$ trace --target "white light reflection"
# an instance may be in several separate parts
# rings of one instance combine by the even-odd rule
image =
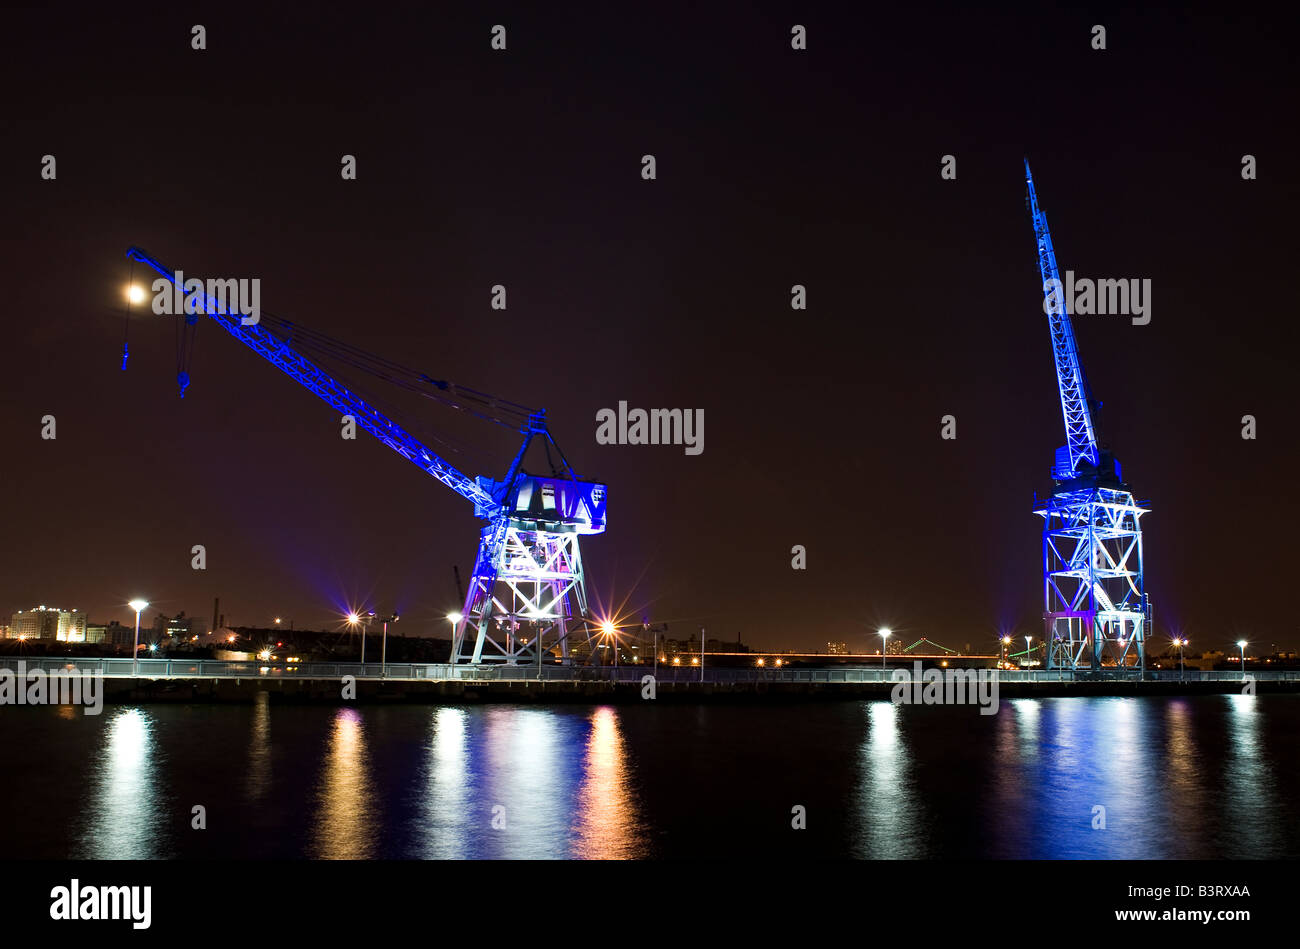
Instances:
[[[865,742],[860,751],[861,775],[857,809],[858,834],[855,843],[860,857],[870,859],[909,859],[923,856],[925,815],[918,798],[912,791],[914,777],[911,757],[900,731],[902,707],[886,700],[866,703],[868,729]]]
[[[467,852],[467,842],[475,837],[471,825],[470,801],[471,797],[468,728],[468,716],[464,708],[440,707],[432,712],[429,737],[418,790],[422,821],[416,829],[418,836],[418,856],[429,859],[463,859],[472,855]]]
[[[1262,714],[1259,696],[1233,693],[1224,697],[1228,704],[1228,729],[1226,759],[1223,764],[1227,795],[1233,813],[1225,822],[1230,839],[1222,843],[1221,850],[1227,855],[1256,859],[1291,856],[1283,852],[1282,837],[1274,832],[1274,825],[1283,811],[1277,800],[1275,777],[1261,731]]]
[[[556,859],[564,856],[577,762],[565,765],[571,748],[580,741],[574,717],[549,710],[495,707],[486,711],[483,751],[486,759],[483,792],[475,797],[472,830],[486,848],[480,856],[509,859]],[[503,821],[505,826],[492,826]]]
[[[153,859],[163,856],[161,844],[167,835],[164,826],[159,823],[167,812],[159,788],[154,722],[147,712],[139,708],[124,708],[117,712],[105,730],[104,744],[96,762],[92,763],[91,802],[81,837],[85,860]]]

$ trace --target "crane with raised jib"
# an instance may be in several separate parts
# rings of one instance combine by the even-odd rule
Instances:
[[[1029,201],[1037,243],[1039,267],[1044,289],[1045,300],[1067,441],[1063,455],[1059,452],[1053,475],[1063,480],[1078,471],[1081,460],[1096,468],[1100,460],[1093,414],[1087,385],[1076,343],[1045,213],[1039,207],[1031,171],[1027,159],[1025,165]]]

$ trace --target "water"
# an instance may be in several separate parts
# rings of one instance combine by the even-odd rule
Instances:
[[[4,858],[314,857],[318,858],[646,858],[781,856],[885,858],[1254,858],[1294,856],[1298,851],[1296,734],[1300,724],[1300,695],[1048,699],[1005,700],[996,716],[980,716],[974,707],[897,706],[882,701],[760,706],[408,706],[338,708],[272,705],[110,706],[97,718],[71,708],[0,708],[0,736],[6,749]],[[207,830],[191,829],[193,805],[205,807]],[[806,808],[806,830],[791,829],[795,806]],[[1105,807],[1105,830],[1093,828],[1095,804]]]

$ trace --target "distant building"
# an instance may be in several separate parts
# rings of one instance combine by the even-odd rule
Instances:
[[[13,639],[44,639],[68,642],[85,642],[87,626],[86,615],[83,611],[48,608],[42,605],[27,611],[18,611],[10,617],[6,638]]]
[[[134,625],[125,626],[115,620],[107,624],[96,623],[87,625],[85,642],[125,647],[129,650],[134,640]],[[142,638],[146,631],[142,629]]]
[[[830,655],[849,655],[848,645],[844,642],[827,642],[827,653]]]
[[[153,625],[154,641],[163,641],[167,639],[188,642],[196,636],[201,636],[207,632],[207,622],[199,617],[187,616],[183,610],[174,617],[170,617],[160,614],[156,617]]]

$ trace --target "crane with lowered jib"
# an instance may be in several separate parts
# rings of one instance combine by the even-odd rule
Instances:
[[[190,383],[189,364],[199,315],[204,316],[399,454],[472,503],[475,516],[487,522],[480,533],[476,562],[461,612],[448,616],[454,624],[451,663],[570,664],[583,656],[599,662],[601,627],[590,617],[579,537],[602,533],[606,526],[606,485],[578,479],[546,425],[546,413],[412,370],[302,326],[260,312],[251,318],[197,281],[187,280],[143,250],[132,247],[127,258],[145,264],[171,283],[186,305],[178,315],[178,380],[182,394]],[[518,432],[524,439],[502,478],[469,477],[308,356],[327,358],[399,387]],[[528,448],[541,443],[551,468],[550,476],[529,475],[522,467]],[[553,447],[560,465],[551,459]]]

